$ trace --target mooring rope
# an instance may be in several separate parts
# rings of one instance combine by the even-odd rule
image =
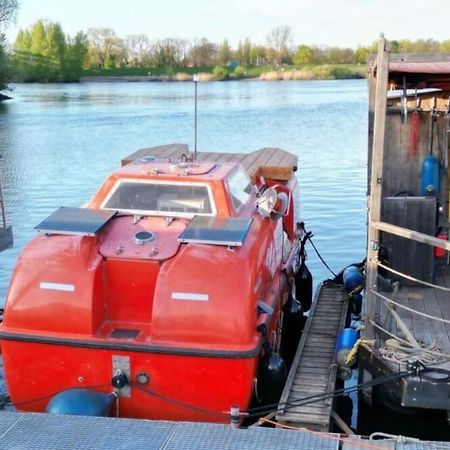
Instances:
[[[424,347],[420,347],[419,351],[427,353],[436,357],[435,361],[429,362],[428,361],[427,365],[435,365],[447,362],[450,360],[450,354],[442,352],[437,348],[436,349]],[[388,336],[413,349],[412,345],[407,341],[395,335],[371,319],[368,319],[368,322],[376,328]]]
[[[375,289],[370,289],[370,293],[371,292],[378,297],[387,302],[400,308],[410,312],[412,313],[429,319],[438,321],[443,323],[450,324],[450,320],[445,319],[435,316],[430,315],[426,313],[421,312],[406,306],[390,298],[383,295],[377,291],[373,290]]]
[[[441,290],[446,292],[450,292],[450,288],[449,288],[431,283],[427,282],[405,274],[385,265],[378,260],[376,259],[371,259],[370,261],[374,262],[380,267],[394,274],[402,277],[409,280],[425,286]]]

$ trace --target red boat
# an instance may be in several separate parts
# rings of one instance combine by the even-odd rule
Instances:
[[[297,223],[295,211],[299,201],[295,171],[296,157],[277,149],[265,149],[238,157],[239,162],[223,162],[225,154],[218,154],[215,162],[202,161],[202,153],[195,162],[184,156],[179,161],[158,158],[158,153],[126,165],[110,175],[89,203],[82,208],[61,208],[36,227],[40,232],[24,249],[16,265],[9,289],[0,334],[6,381],[12,402],[20,410],[45,411],[54,395],[82,388],[105,393],[115,390],[118,400],[115,413],[123,417],[226,422],[232,404],[245,411],[252,404],[270,403],[279,397],[286,375],[284,358],[289,360],[299,338],[302,315],[295,297],[295,286],[302,291],[304,309],[309,309],[310,293],[304,286],[304,233]],[[277,161],[268,165],[258,163],[269,150]]]

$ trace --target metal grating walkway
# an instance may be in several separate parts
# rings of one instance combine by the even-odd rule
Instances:
[[[313,449],[334,450],[339,449],[339,442],[332,438],[304,432],[267,428],[233,429],[227,425],[200,423],[174,422],[108,418],[100,417],[70,416],[30,413],[15,413],[1,412],[0,417],[0,449],[17,450],[41,449],[50,450],[83,449],[110,450],[118,449],[147,450],[159,449],[208,450],[214,449],[245,450],[263,448],[267,450]]]
[[[348,304],[346,292],[341,286],[330,283],[322,283],[319,288],[308,318],[281,398],[277,418],[280,422],[303,427],[318,431],[328,431],[332,404],[332,399],[323,400],[303,405],[301,400],[311,396],[324,394],[334,390],[337,374],[337,366],[335,362],[335,348],[338,331],[344,327]]]
[[[405,450],[450,449],[450,442],[432,442],[426,441],[403,443],[361,440],[360,436],[338,442],[338,435],[329,433],[314,433],[303,430],[294,431],[277,428],[252,427],[247,429],[233,429],[226,425],[199,423],[157,421],[78,416],[71,416],[29,413],[0,412],[0,450],[66,450],[70,449],[85,450],[160,450],[212,450],[216,449],[239,450],[263,449],[268,450],[293,450],[297,449],[318,450],[357,450],[386,449]]]

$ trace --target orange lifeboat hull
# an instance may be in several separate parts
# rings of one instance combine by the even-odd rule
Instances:
[[[23,411],[45,411],[52,397],[65,390],[81,388],[108,393],[114,390],[118,396],[114,413],[122,417],[200,421],[228,422],[231,405],[246,411],[256,397],[264,349],[276,353],[280,347],[283,309],[291,290],[289,280],[299,262],[299,241],[294,229],[294,206],[297,200],[295,177],[280,186],[289,202],[289,214],[266,217],[255,210],[257,186],[247,190],[245,173],[235,164],[199,166],[191,175],[184,167],[182,174],[174,173],[167,163],[157,162],[158,167],[126,167],[111,175],[83,211],[72,211],[78,218],[77,226],[85,225],[84,218],[91,213],[103,215],[112,209],[118,209],[93,233],[44,232],[31,241],[20,256],[12,278],[0,333],[7,387],[14,406]],[[242,234],[230,241],[228,234],[237,230]],[[124,209],[122,201],[140,205]],[[216,227],[222,234],[218,243],[215,239]],[[119,187],[127,190],[128,198],[120,192]],[[207,229],[191,228],[199,223]],[[238,193],[239,183],[243,184],[242,192]],[[157,211],[141,211],[146,207]],[[164,187],[166,191],[153,194]]]

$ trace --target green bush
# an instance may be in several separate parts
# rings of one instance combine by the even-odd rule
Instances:
[[[335,66],[330,69],[330,76],[334,78],[335,79],[348,79],[363,78],[363,74],[362,73],[357,71],[350,67]]]
[[[213,76],[219,81],[228,79],[230,75],[229,71],[224,67],[220,66],[215,66],[212,71]]]
[[[247,72],[246,68],[242,66],[239,66],[235,68],[232,74],[232,77],[236,79],[241,79],[246,77],[247,76]]]

